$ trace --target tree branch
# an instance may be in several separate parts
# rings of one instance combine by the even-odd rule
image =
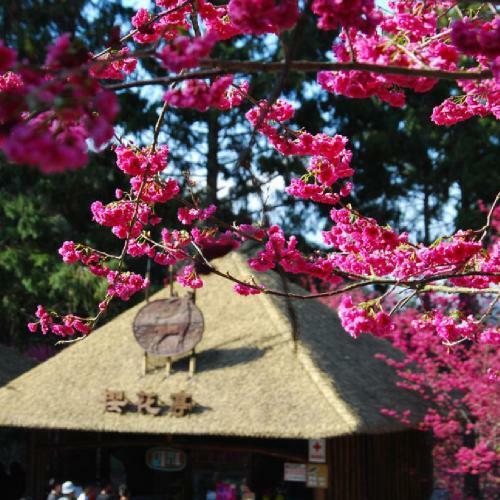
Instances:
[[[288,62],[288,66],[291,71],[306,72],[350,70],[367,71],[382,74],[396,74],[417,77],[425,77],[438,79],[457,80],[483,80],[493,77],[491,70],[474,71],[451,71],[439,70],[428,67],[420,68],[412,68],[397,66],[372,64],[352,61],[348,62],[310,61],[298,60]],[[282,62],[247,61],[233,60],[222,60],[206,59],[201,61],[201,65],[215,67],[222,69],[247,73],[270,72],[278,72],[282,70],[286,63]]]

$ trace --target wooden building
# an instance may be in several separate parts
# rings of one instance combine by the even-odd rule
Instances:
[[[378,352],[398,356],[386,342],[367,335],[355,341],[343,331],[334,312],[315,300],[290,301],[265,295],[242,297],[233,292],[228,282],[215,275],[204,277],[205,287],[197,292],[196,303],[204,315],[205,332],[196,349],[196,372],[190,377],[188,358],[174,362],[170,375],[165,374],[165,359],[146,356],[132,334],[132,322],[143,304],[133,307],[89,336],[0,388],[0,426],[31,429],[29,493],[40,499],[45,481],[53,475],[79,483],[105,477],[117,482],[127,482],[135,499],[205,499],[208,491],[235,483],[239,492],[244,484],[259,499],[283,499],[388,500],[429,498],[431,486],[430,447],[425,434],[405,427],[380,412],[382,408],[411,411],[417,417],[423,407],[413,394],[396,387],[395,372],[373,356]],[[234,253],[216,261],[217,267],[240,277],[252,274],[241,255]],[[197,404],[189,414],[181,417],[172,416],[172,395],[186,392]],[[272,272],[262,278],[273,289],[283,289],[282,278]],[[109,410],[123,397],[130,401],[120,414]],[[319,465],[308,462],[317,445]],[[168,290],[162,290],[149,301],[168,297]],[[147,404],[160,410],[156,416],[148,412]]]

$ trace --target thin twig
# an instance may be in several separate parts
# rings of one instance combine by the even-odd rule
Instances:
[[[155,22],[162,18],[179,10],[190,4],[189,0],[169,10],[162,12],[157,15],[152,17],[150,21],[144,25],[144,28],[151,26]],[[119,42],[122,43],[127,41],[140,31],[138,29],[134,29],[127,34],[120,38]],[[108,47],[97,54],[93,56],[93,59],[97,59],[114,49],[112,47]]]
[[[160,112],[156,123],[154,129],[152,146],[151,147],[153,154],[156,150],[156,149],[158,142],[159,135],[164,118],[166,110],[167,110],[169,104],[165,101]]]
[[[116,84],[105,85],[104,88],[111,90],[120,90],[151,85],[157,85],[168,86],[175,83],[191,79],[211,78],[212,77],[226,74],[228,71],[217,69],[212,69],[197,71],[166,77],[160,77],[144,80],[139,80]]]
[[[500,191],[496,196],[494,201],[493,202],[487,215],[486,223],[483,229],[483,233],[478,242],[482,242],[485,238],[487,234],[488,229],[492,227],[491,224],[492,218],[496,207],[500,200]]]
[[[478,322],[481,323],[490,315],[499,299],[500,299],[500,295],[497,295],[490,304],[484,313],[480,318]]]
[[[419,291],[415,290],[410,294],[402,299],[393,307],[389,313],[390,317],[391,316],[398,310],[402,308],[412,299],[417,295],[418,295]]]

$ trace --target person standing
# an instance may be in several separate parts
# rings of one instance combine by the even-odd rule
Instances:
[[[130,500],[130,493],[126,485],[125,484],[121,484],[118,489],[118,496],[119,500]]]
[[[98,496],[96,500],[110,500],[113,498],[112,491],[113,491],[112,486],[109,482],[105,482],[102,487]]]
[[[95,486],[91,484],[86,486],[78,497],[77,500],[94,500],[96,499],[97,491]]]
[[[62,489],[60,481],[55,480],[57,479],[51,478],[48,483],[49,487],[49,493],[47,497],[47,500],[57,500],[59,499],[61,495]]]
[[[62,484],[62,488],[61,488],[63,496],[59,498],[61,499],[59,500],[72,500],[76,499],[76,489],[74,485],[71,481],[67,481]]]

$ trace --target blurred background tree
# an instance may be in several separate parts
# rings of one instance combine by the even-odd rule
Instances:
[[[392,108],[378,101],[346,99],[321,92],[310,76],[290,72],[280,94],[297,105],[295,126],[315,133],[321,131],[346,135],[354,152],[355,190],[353,197],[362,211],[428,242],[444,227],[481,227],[484,217],[478,210],[477,199],[491,202],[499,182],[495,159],[499,126],[491,119],[473,119],[449,129],[435,126],[429,119],[432,108],[448,95],[448,84],[442,82],[430,94],[409,96],[405,109]],[[18,344],[55,341],[27,335],[25,326],[40,300],[49,307],[86,314],[93,313],[105,285],[87,272],[62,264],[57,251],[63,240],[70,239],[113,251],[119,247],[115,238],[92,223],[88,206],[95,200],[110,201],[114,195],[114,187],[124,181],[114,166],[114,156],[110,149],[93,154],[89,167],[79,171],[45,177],[31,169],[9,165],[0,157],[0,278],[2,287],[0,313],[4,319],[0,332],[0,342]],[[258,138],[251,156],[245,155],[252,132],[242,112],[252,106],[248,102],[241,110],[198,112],[191,110],[169,110],[159,139],[168,145],[171,151],[170,172],[182,180],[186,172],[196,181],[195,192],[205,202],[216,202],[219,206],[218,214],[226,220],[242,222],[262,219],[262,203],[268,219],[281,223],[286,230],[301,235],[301,245],[306,248],[327,221],[329,208],[290,200],[283,189],[293,176],[302,176],[307,159],[278,157],[262,138]],[[119,0],[4,0],[0,6],[0,37],[31,61],[43,61],[47,44],[62,32],[74,32],[88,47],[98,50],[104,47],[114,26],[120,26],[122,34],[128,31],[133,10]],[[148,144],[164,90],[156,86],[120,92],[119,134],[140,144]],[[218,43],[214,57],[229,58],[282,58],[281,47],[274,37],[267,36],[257,40],[243,36],[237,44]],[[326,59],[335,32],[316,32],[313,17],[309,14],[295,52],[296,59]],[[251,95],[258,100],[271,95],[276,83],[276,75],[258,74],[251,78]],[[137,68],[141,77],[165,72],[150,60]],[[168,226],[179,225],[170,204],[161,215]],[[161,286],[166,272],[153,266],[151,276],[156,287]],[[107,321],[130,304],[122,303],[113,306],[106,316]],[[135,271],[144,273],[147,263],[143,260],[135,264]],[[261,186],[261,196],[255,194],[256,184]]]

